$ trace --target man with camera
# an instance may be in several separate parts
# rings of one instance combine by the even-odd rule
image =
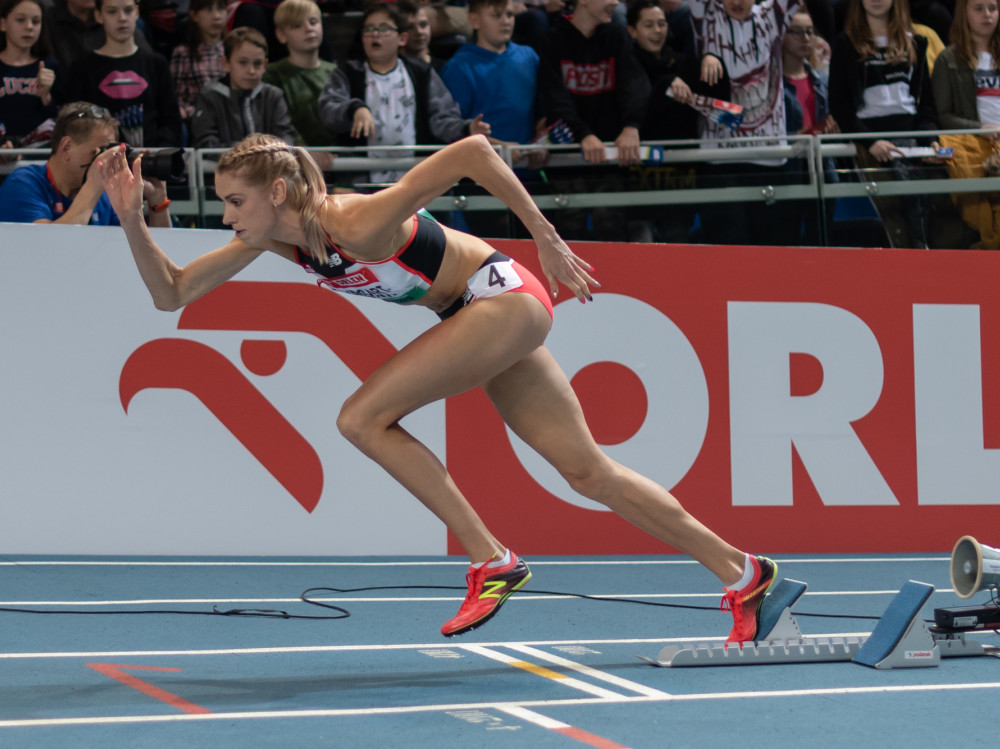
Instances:
[[[0,221],[28,223],[51,223],[85,225],[118,225],[118,219],[105,193],[101,170],[96,164],[99,156],[119,145],[117,122],[106,109],[84,102],[72,102],[60,108],[53,130],[48,161],[41,163],[29,163],[14,170],[0,185]],[[149,210],[148,225],[156,227],[171,226],[165,182],[153,177],[145,177],[143,194]]]

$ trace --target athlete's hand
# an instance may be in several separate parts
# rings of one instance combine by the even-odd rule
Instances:
[[[99,155],[95,161],[104,184],[104,188],[115,211],[122,221],[129,212],[138,212],[141,216],[143,201],[144,181],[141,174],[141,156],[134,159],[131,170],[126,162],[124,145],[116,147]]]
[[[593,267],[573,252],[552,228],[547,235],[535,240],[538,247],[540,264],[548,282],[553,300],[557,296],[560,283],[568,287],[582,303],[594,300],[589,286],[600,287],[599,283],[590,275],[593,271]]]

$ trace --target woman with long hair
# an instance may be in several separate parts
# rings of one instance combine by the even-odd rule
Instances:
[[[844,31],[833,41],[831,58],[829,89],[831,114],[844,133],[886,133],[937,129],[938,125],[926,56],[927,39],[914,33],[906,0],[850,0]],[[898,198],[875,197],[891,245],[897,247],[928,247],[926,221],[928,210],[923,196],[903,196]],[[904,157],[898,148],[917,145],[912,137],[857,141],[858,164],[865,170],[879,169],[878,179],[911,179],[919,174],[919,167]]]
[[[722,604],[734,614],[730,642],[752,641],[757,633],[759,607],[776,574],[773,561],[739,552],[691,516],[666,489],[609,459],[594,441],[570,383],[543,344],[552,323],[552,300],[562,282],[582,303],[591,300],[592,268],[564,243],[484,136],[470,136],[440,150],[414,166],[398,182],[375,194],[327,194],[323,175],[307,151],[268,135],[252,134],[219,159],[214,185],[225,206],[222,221],[236,232],[231,242],[179,268],[154,242],[141,217],[141,159],[130,170],[120,152],[101,163],[106,190],[120,218],[141,276],[159,309],[175,310],[219,286],[263,253],[272,252],[313,272],[327,288],[432,309],[441,320],[386,361],[344,402],[336,422],[341,434],[389,473],[443,521],[469,554],[468,593],[457,615],[442,626],[444,636],[460,634],[483,624],[531,575],[526,563],[491,534],[436,456],[402,427],[399,420],[422,406],[481,386],[511,429],[549,461],[580,494],[604,504],[632,523],[701,562],[726,585]],[[417,211],[468,176],[511,208],[534,238],[549,290],[522,266],[478,238],[437,224]]]
[[[932,87],[942,129],[952,130],[977,128],[981,127],[1000,130],[1000,16],[997,0],[957,0],[955,20],[951,28],[949,45],[938,58],[932,78]],[[995,140],[998,134],[991,134],[991,138]]]
[[[0,145],[8,141],[19,145],[45,121],[56,116],[58,102],[53,98],[53,87],[56,81],[58,63],[51,55],[51,49],[45,22],[44,4],[39,0],[3,0],[0,4],[0,79],[3,83],[3,95],[0,99]]]
[[[954,150],[954,158],[949,167],[949,174],[954,178],[985,177],[984,163],[996,158],[1000,129],[1000,12],[997,0],[957,0],[955,18],[950,34],[951,44],[938,56],[932,77],[932,86],[942,128],[948,130],[983,128],[980,134],[943,135],[942,142]],[[952,197],[968,225],[979,232],[980,238],[976,247],[983,249],[1000,249],[1000,196],[996,193],[977,193],[963,192]]]

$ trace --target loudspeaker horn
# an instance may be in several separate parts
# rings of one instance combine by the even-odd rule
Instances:
[[[962,536],[955,545],[951,557],[950,571],[952,585],[957,595],[963,599],[969,598],[982,589],[1000,587],[1000,549],[983,545],[971,536]]]

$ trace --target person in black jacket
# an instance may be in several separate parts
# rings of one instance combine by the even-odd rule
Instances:
[[[844,31],[833,41],[829,84],[830,112],[844,133],[937,130],[938,125],[926,55],[928,39],[913,32],[906,0],[851,0]],[[895,247],[928,247],[927,219],[930,213],[926,195],[874,198],[886,229],[890,244]],[[910,138],[859,140],[857,144],[857,160],[860,167],[870,173],[865,179],[915,179],[926,173],[920,162],[903,157],[900,147],[915,146],[917,142]],[[929,137],[925,140],[935,148],[938,144]]]
[[[573,141],[580,144],[584,160],[595,168],[567,168],[549,171],[552,189],[560,193],[571,194],[583,192],[619,192],[625,188],[625,174],[620,168],[603,166],[609,159],[604,143],[613,141],[619,167],[639,163],[640,127],[644,119],[650,91],[649,81],[632,53],[632,42],[625,28],[610,21],[618,0],[577,0],[572,18],[561,17],[550,29],[540,55],[538,90],[545,107],[547,123],[553,125],[561,121],[571,132]],[[590,211],[562,210],[553,213],[550,217],[564,235],[575,239],[620,240],[628,236],[624,208],[602,207]]]
[[[490,134],[490,128],[480,115],[468,120],[462,118],[457,104],[438,75],[429,64],[400,55],[400,50],[406,42],[408,17],[394,3],[376,2],[366,7],[361,31],[366,60],[352,60],[332,72],[317,101],[320,120],[332,133],[350,136],[339,140],[345,145],[375,145],[388,146],[448,144],[470,134]],[[397,170],[380,170],[371,172],[371,182],[396,182],[404,172]],[[413,155],[412,151],[369,151],[369,157],[402,158]]]
[[[68,99],[72,101],[88,101],[108,109],[119,123],[121,137],[129,144],[140,147],[181,145],[181,119],[167,60],[157,53],[144,51],[135,41],[135,31],[138,18],[138,0],[96,0],[95,17],[103,26],[106,38],[105,43],[79,60],[68,72]]]
[[[642,141],[693,140],[698,138],[698,112],[688,104],[695,93],[725,100],[729,100],[729,80],[726,74],[714,87],[702,82],[697,58],[680,50],[660,0],[629,0],[626,13],[627,29],[633,40],[633,53],[646,74],[651,86],[649,101],[640,132]],[[696,210],[695,205],[675,204],[630,210],[630,239],[635,241],[688,242]],[[696,186],[697,172],[694,164],[636,164],[629,168],[632,188],[642,190],[690,189]]]

